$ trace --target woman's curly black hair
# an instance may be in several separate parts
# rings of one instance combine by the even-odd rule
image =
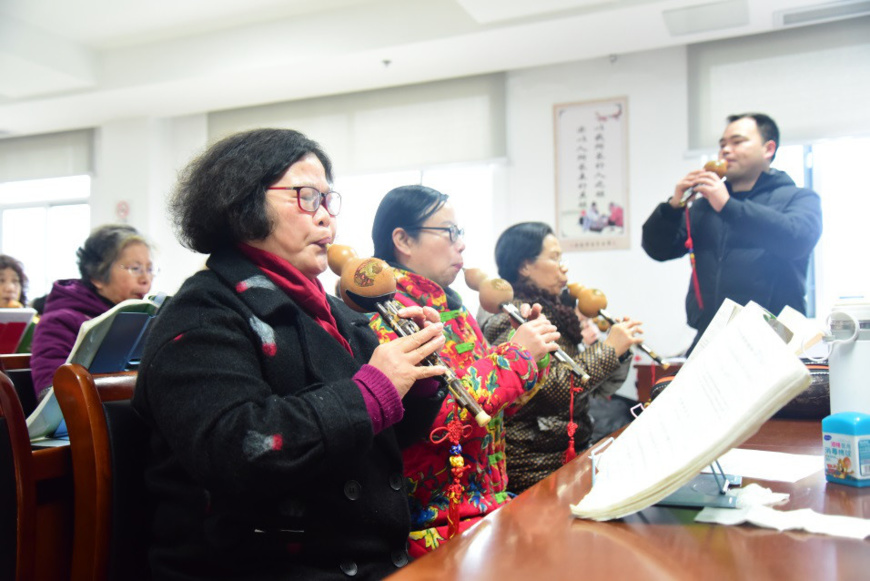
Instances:
[[[243,242],[264,239],[273,231],[274,225],[268,213],[265,197],[266,189],[278,181],[290,166],[309,154],[315,155],[323,165],[329,184],[333,181],[331,161],[318,144],[295,130],[269,128],[252,130],[231,135],[217,142],[189,164],[182,172],[170,200],[169,209],[179,239],[184,246],[205,254]]]

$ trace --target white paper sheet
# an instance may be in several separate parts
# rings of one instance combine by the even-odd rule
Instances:
[[[721,467],[726,474],[732,474],[756,479],[794,483],[824,469],[824,457],[820,455],[803,455],[735,448],[723,455],[719,460]],[[707,467],[702,471],[709,473],[711,468]]]
[[[774,529],[779,531],[792,530],[803,530],[814,533],[857,539],[863,539],[870,536],[870,520],[853,517],[820,514],[810,509],[802,509],[790,511],[782,511],[766,506],[752,506],[752,507],[732,509],[704,508],[696,517],[694,521],[727,525],[736,525],[746,522],[760,527]]]

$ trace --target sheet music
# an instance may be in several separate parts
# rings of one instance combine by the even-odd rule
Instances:
[[[576,516],[600,519],[617,518],[653,504],[690,480],[706,465],[756,431],[764,421],[809,384],[810,376],[806,368],[771,328],[756,308],[743,308],[712,338],[703,350],[683,367],[668,387],[601,456],[594,488],[572,510]],[[729,304],[726,309],[728,316],[734,311]]]
[[[728,323],[743,307],[730,299],[725,298],[722,304],[698,341],[694,349],[687,359],[686,363],[692,361],[699,353],[704,351],[711,341],[725,328]]]

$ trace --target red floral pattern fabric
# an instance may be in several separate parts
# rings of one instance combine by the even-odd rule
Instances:
[[[405,305],[431,306],[441,314],[446,342],[440,354],[443,360],[457,375],[492,419],[486,427],[479,427],[466,410],[459,411],[463,425],[462,454],[466,468],[462,479],[463,493],[459,509],[461,532],[510,499],[507,487],[504,420],[533,395],[545,373],[539,371],[529,352],[513,342],[492,347],[486,342],[477,323],[464,306],[457,310],[449,311],[445,292],[439,285],[419,275],[395,268],[397,283],[396,300]],[[403,452],[404,470],[410,492],[411,525],[410,552],[414,557],[437,548],[447,538],[448,492],[453,479],[450,463],[451,446],[448,438],[439,439],[457,410],[454,398],[448,394],[433,425],[434,444],[428,439],[415,442]],[[395,339],[397,335],[375,314],[370,323],[382,343]]]

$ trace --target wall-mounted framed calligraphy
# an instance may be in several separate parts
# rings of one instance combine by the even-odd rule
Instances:
[[[629,247],[627,112],[627,97],[604,100],[554,105],[556,196],[556,231],[564,251],[625,249]]]

